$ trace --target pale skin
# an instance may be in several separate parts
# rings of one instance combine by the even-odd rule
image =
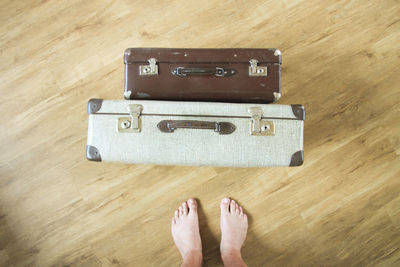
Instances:
[[[243,208],[234,201],[228,198],[223,198],[220,204],[221,214],[220,224],[221,228],[221,242],[220,247],[221,257],[225,267],[239,267],[246,266],[241,255],[241,249],[246,237],[248,225],[248,220],[247,215],[243,212]],[[174,241],[182,257],[182,266],[201,266],[203,258],[202,253],[202,245],[199,230],[199,224],[197,208],[197,204],[194,199],[190,199],[182,203],[176,211],[171,223],[171,230]]]

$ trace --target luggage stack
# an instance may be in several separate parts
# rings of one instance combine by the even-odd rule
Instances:
[[[184,49],[162,48],[129,48],[124,53],[125,73],[124,100],[113,100],[91,99],[88,104],[89,121],[86,154],[88,161],[107,161],[137,164],[230,166],[245,167],[280,166],[298,166],[303,164],[303,130],[305,111],[303,105],[286,105],[270,104],[278,101],[281,96],[281,52],[276,49]]]

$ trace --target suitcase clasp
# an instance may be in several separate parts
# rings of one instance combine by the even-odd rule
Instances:
[[[157,75],[158,73],[158,69],[157,60],[154,58],[150,58],[149,60],[148,58],[149,65],[140,65],[139,68],[139,75]]]
[[[130,115],[130,117],[124,117],[118,118],[117,125],[117,131],[123,133],[137,133],[141,131],[141,122],[140,117],[142,109],[142,105],[136,104],[132,104],[128,106],[128,110]]]
[[[250,63],[249,70],[249,76],[267,76],[267,66],[258,66],[258,60],[254,59],[252,59],[248,62]]]
[[[274,136],[275,134],[275,129],[274,124],[272,121],[262,120],[263,112],[262,108],[258,107],[250,107],[248,110],[251,116],[250,127],[250,133],[251,135],[262,136]]]

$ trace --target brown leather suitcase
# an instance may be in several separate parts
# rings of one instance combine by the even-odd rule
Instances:
[[[124,57],[125,69],[125,84],[124,95],[125,99],[158,100],[189,101],[238,102],[257,103],[269,103],[277,101],[281,95],[280,87],[281,67],[281,52],[276,49],[206,49],[162,48],[130,48],[125,51]]]

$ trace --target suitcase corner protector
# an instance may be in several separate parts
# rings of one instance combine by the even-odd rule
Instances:
[[[301,166],[303,164],[304,160],[304,155],[303,150],[300,150],[298,151],[293,154],[292,155],[290,163],[290,165],[288,166],[292,167],[297,166]]]
[[[135,48],[130,48],[132,47],[125,49],[124,54],[125,60],[126,58],[127,57],[131,56],[132,52],[132,50]]]
[[[130,99],[132,92],[133,91],[129,90],[125,89],[124,94],[124,99],[126,100],[130,100]]]
[[[124,55],[124,64],[128,64],[128,60],[132,53],[132,48],[127,48],[126,50],[125,48]]]
[[[90,161],[95,161],[100,162],[101,160],[101,156],[99,151],[96,147],[89,145],[87,145],[86,148],[86,158]]]
[[[103,99],[97,99],[93,98],[88,101],[88,105],[87,110],[88,114],[93,114],[100,110],[100,109],[102,105]]]
[[[282,54],[282,52],[278,49],[274,49],[274,55],[277,56],[281,56]]]
[[[279,92],[273,92],[273,98],[274,98],[273,102],[275,102],[279,101],[279,100],[281,97],[281,93]]]
[[[296,104],[292,104],[294,105],[291,105],[292,111],[295,117],[299,120],[305,120],[305,110],[303,105]]]

